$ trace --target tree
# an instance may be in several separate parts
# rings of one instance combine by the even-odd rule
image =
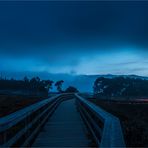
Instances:
[[[103,80],[104,82],[105,78],[104,77],[100,77],[96,79],[93,86],[93,90],[94,94],[97,94],[100,89],[102,84],[101,84]]]
[[[29,80],[25,75],[24,80],[24,82],[28,83],[29,81]]]
[[[109,96],[110,98],[111,96],[118,97],[134,97],[132,98],[139,97],[147,97],[148,95],[148,80],[134,78],[126,77],[116,77],[111,79],[109,78],[98,78],[94,83],[94,94],[97,95]]]
[[[51,80],[43,80],[42,82],[43,86],[47,89],[48,93],[51,88],[52,90],[52,84],[55,83]]]
[[[34,77],[30,80],[30,84],[33,90],[36,86],[37,84],[37,81],[35,77]]]
[[[73,93],[80,92],[76,89],[78,88],[72,87],[74,86],[70,86],[64,91],[67,93]]]
[[[58,81],[55,83],[56,88],[57,86],[57,91],[61,93],[62,91],[63,93],[62,88],[62,84],[65,82],[62,80]]]

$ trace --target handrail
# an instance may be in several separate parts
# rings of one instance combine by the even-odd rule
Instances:
[[[35,129],[31,129],[35,127],[39,130],[40,129],[36,127],[38,127],[42,124],[43,124],[45,120],[55,109],[62,99],[62,95],[58,94],[60,95],[57,95],[39,102],[24,108],[11,114],[4,117],[0,118],[0,146],[8,146],[6,147],[12,146],[22,137],[26,134],[26,139],[24,140],[23,138],[23,142],[29,138],[29,137]],[[13,133],[13,130],[18,129],[16,128],[20,127],[19,131],[18,131],[15,133]],[[11,135],[12,134],[13,134],[12,136],[8,137],[9,131]],[[30,117],[33,116],[33,118]],[[37,130],[36,133],[38,132]],[[41,121],[41,124],[40,123]],[[28,142],[27,143],[28,145]]]
[[[123,135],[119,119],[111,114],[105,111],[99,107],[87,100],[77,94],[75,94],[77,101],[78,108],[84,120],[84,121],[92,134],[95,140],[96,144],[100,147],[125,147],[125,144]]]
[[[20,121],[21,120],[36,110],[40,108],[46,104],[53,101],[56,98],[60,96],[61,95],[57,95],[55,96],[54,96],[50,98],[44,100],[29,106],[17,111],[6,116],[0,118],[0,132],[6,130],[8,128],[9,128]]]

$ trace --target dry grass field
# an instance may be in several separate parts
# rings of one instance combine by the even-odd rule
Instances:
[[[97,99],[96,99],[91,100],[91,101],[107,111],[118,117],[120,119],[124,135],[125,140],[128,147],[148,147],[148,103],[144,102],[132,102],[124,101],[126,102],[110,101],[105,101]]]
[[[42,100],[46,98],[47,97],[28,96],[20,96],[22,95],[18,96],[14,95],[15,96],[11,95],[12,96],[6,95],[0,95],[0,117],[4,116],[16,111],[32,104]]]

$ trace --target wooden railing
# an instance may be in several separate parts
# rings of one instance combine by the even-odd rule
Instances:
[[[60,103],[63,101],[74,97],[73,94],[63,94],[61,95],[57,95],[34,104],[27,107],[9,115],[4,117],[0,118],[0,147],[13,147],[11,146],[18,147],[29,146],[33,141],[47,120],[52,114]],[[125,145],[121,127],[120,122],[118,118],[106,112],[100,108],[89,101],[88,101],[77,94],[75,94],[77,106],[83,119],[96,142],[99,147],[125,147]]]
[[[38,132],[39,132],[41,128],[47,120],[49,116],[53,113],[56,108],[61,102],[64,97],[61,96],[63,95],[57,95],[47,99],[46,99],[37,103],[36,103],[9,115],[4,117],[0,118],[0,147],[10,147],[14,146],[18,147],[22,146],[26,146],[30,145],[30,144],[36,136]]]
[[[76,98],[77,98],[76,101],[78,109],[85,123],[92,135],[95,141],[95,142],[98,146],[99,147],[125,147],[125,144],[121,127],[119,119],[111,114],[105,111],[99,107],[87,100],[77,94],[75,94]]]

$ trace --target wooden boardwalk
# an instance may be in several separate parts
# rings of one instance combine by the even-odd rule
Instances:
[[[54,113],[48,121],[42,130],[39,134],[34,143],[32,146],[35,147],[88,147],[89,145],[89,140],[86,135],[86,131],[85,126],[81,118],[79,113],[77,112],[75,104],[75,99],[71,99],[69,100],[63,101],[58,107]]]

